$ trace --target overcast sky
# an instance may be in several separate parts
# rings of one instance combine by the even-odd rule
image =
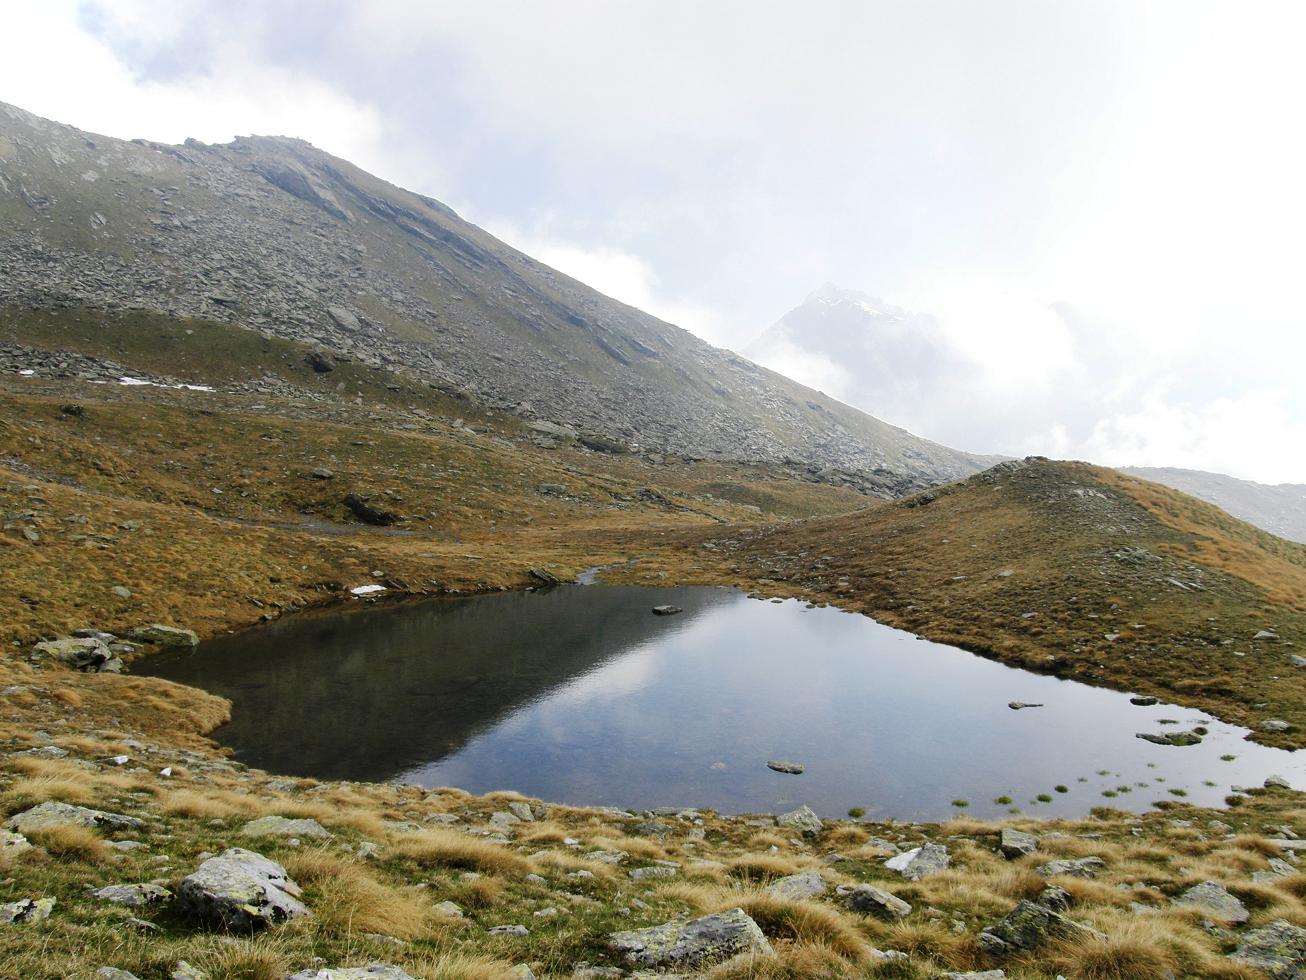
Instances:
[[[1,4],[0,99],[89,130],[127,138],[222,141],[247,132],[298,135],[396,182],[434,196],[536,257],[722,345],[741,348],[826,280],[935,317],[941,359],[963,367],[927,384],[910,422],[924,435],[974,450],[1084,457],[1111,464],[1189,465],[1267,481],[1306,481],[1306,319],[1298,292],[1306,265],[1306,128],[1302,124],[1306,3],[1247,0],[912,0],[495,2],[188,0],[17,0]],[[794,358],[791,370],[871,408],[901,404],[900,392],[861,391],[814,358]]]

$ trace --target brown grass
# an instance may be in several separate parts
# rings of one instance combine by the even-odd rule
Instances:
[[[108,859],[111,851],[105,842],[92,830],[76,825],[55,825],[30,831],[27,835],[32,843],[42,848],[53,857],[62,860],[98,863]]]
[[[395,856],[411,861],[425,868],[460,868],[484,873],[520,877],[535,870],[530,860],[500,845],[470,837],[451,831],[433,829],[422,833],[403,836],[393,846],[392,851]]]
[[[342,934],[376,933],[406,940],[417,939],[428,932],[434,914],[429,899],[420,892],[384,881],[358,861],[319,849],[312,849],[291,855],[283,861],[293,880],[310,890],[310,900],[318,926]]]

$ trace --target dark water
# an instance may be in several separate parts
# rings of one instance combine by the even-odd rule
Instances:
[[[729,590],[567,586],[547,592],[440,601],[290,619],[243,635],[206,642],[194,653],[158,655],[136,669],[210,690],[234,700],[233,721],[215,734],[251,766],[306,776],[458,786],[474,792],[511,788],[546,800],[631,807],[691,805],[731,812],[775,811],[804,803],[831,817],[858,805],[877,818],[934,819],[956,812],[951,800],[969,800],[968,813],[992,817],[1015,805],[1030,813],[1076,815],[1102,804],[1138,810],[1181,789],[1189,801],[1216,806],[1232,784],[1259,784],[1272,772],[1306,788],[1306,757],[1242,741],[1246,732],[1177,706],[1135,707],[1125,695],[1012,669],[841,611],[754,600]],[[1205,723],[1211,732],[1198,747],[1157,747],[1134,733],[1171,731]],[[779,775],[764,767],[769,758],[804,763],[803,776]],[[664,602],[684,607],[677,617],[653,616],[650,607]],[[1008,701],[1043,702],[1046,707],[1012,711]]]

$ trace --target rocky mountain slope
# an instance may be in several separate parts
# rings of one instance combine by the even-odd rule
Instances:
[[[326,349],[331,355],[404,372],[422,381],[587,436],[595,446],[663,451],[695,458],[800,462],[824,476],[886,497],[977,471],[984,461],[926,441],[861,413],[635,309],[622,305],[510,248],[432,199],[397,188],[301,141],[277,137],[241,138],[229,144],[171,146],[94,136],[0,103],[0,304],[22,309],[76,306],[106,310],[143,309],[229,321]]]
[[[1212,503],[1236,517],[1288,540],[1306,543],[1306,484],[1268,485],[1211,472],[1165,467],[1129,467],[1120,471],[1168,486],[1187,494]]]

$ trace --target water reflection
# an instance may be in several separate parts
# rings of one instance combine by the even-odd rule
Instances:
[[[769,603],[717,589],[647,589],[602,586],[431,603],[297,620],[145,663],[148,671],[223,694],[235,701],[233,721],[216,735],[253,766],[320,777],[405,780],[484,791],[509,788],[550,800],[623,806],[698,805],[730,812],[771,811],[805,802],[831,816],[857,805],[882,818],[940,818],[961,798],[977,816],[1004,813],[1003,795],[1029,813],[1079,814],[1104,803],[1139,810],[1179,789],[1194,803],[1219,804],[1231,783],[1257,783],[1276,772],[1305,787],[1306,773],[1292,754],[1242,741],[1243,731],[1213,721],[1201,746],[1160,747],[1135,738],[1135,732],[1172,730],[1208,720],[1190,708],[1132,706],[1125,695],[1016,670],[835,610]],[[795,778],[764,768],[771,757],[803,761],[808,772]],[[649,609],[663,602],[684,608],[678,617],[654,617]],[[1008,701],[1040,702],[1047,707],[1013,712]]]

